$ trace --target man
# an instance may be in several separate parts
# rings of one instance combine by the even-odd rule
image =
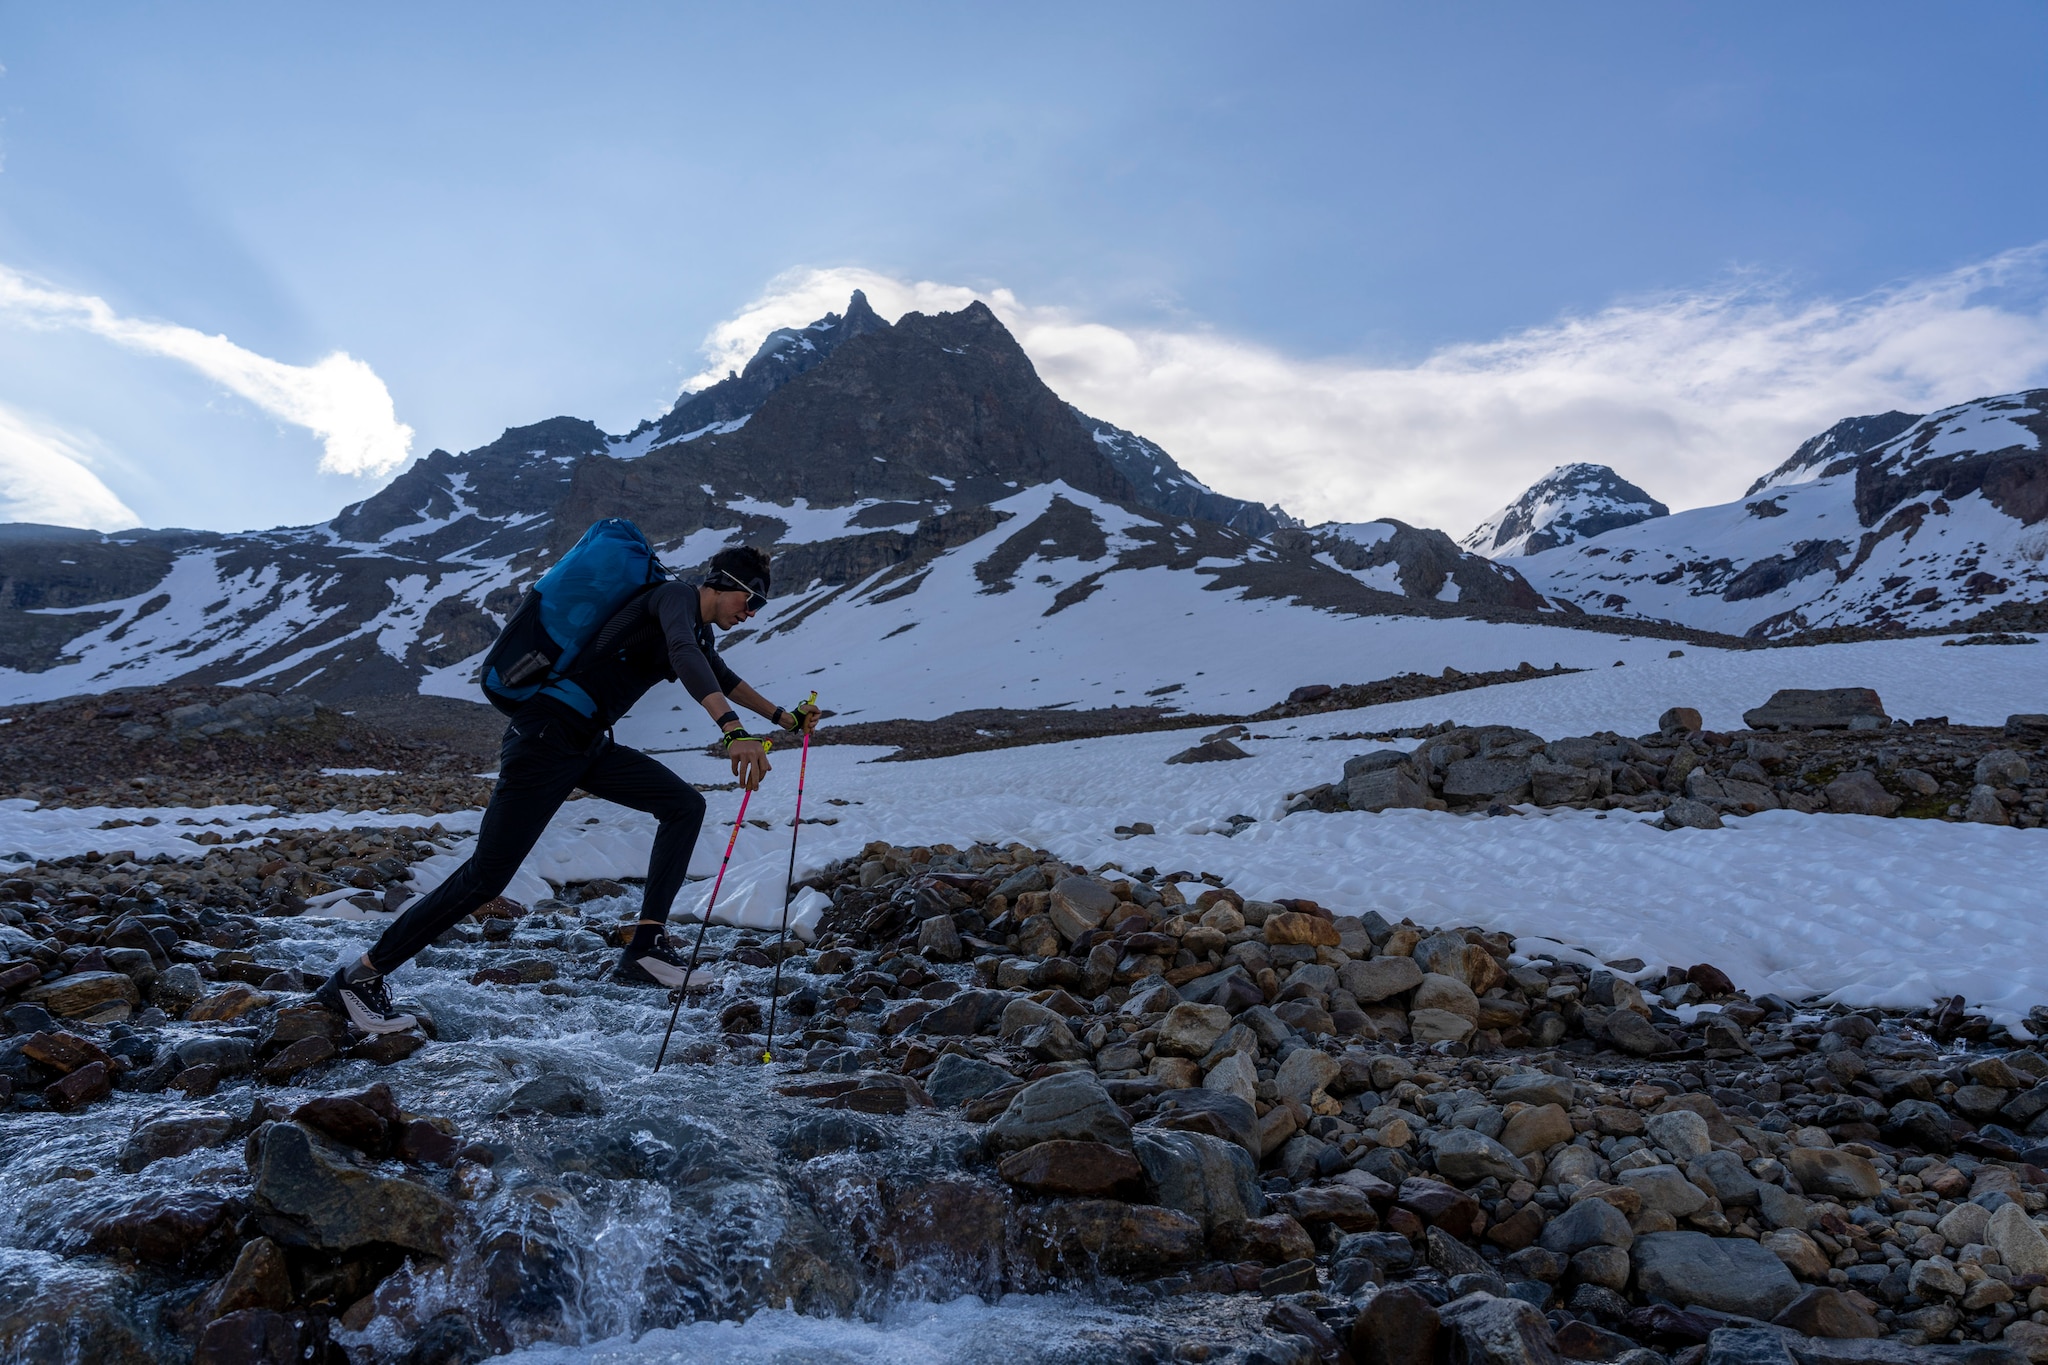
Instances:
[[[807,703],[793,714],[769,702],[731,671],[712,646],[712,626],[730,632],[766,604],[770,583],[769,560],[759,549],[742,546],[719,551],[703,584],[668,581],[629,600],[595,636],[587,656],[572,672],[574,683],[596,705],[593,717],[542,691],[513,715],[501,746],[500,771],[470,859],[398,916],[367,954],[335,971],[313,998],[366,1034],[410,1029],[416,1021],[391,1007],[383,979],[475,909],[501,894],[557,810],[575,788],[658,818],[639,921],[611,979],[622,983],[670,988],[685,984],[686,961],[664,942],[664,927],[688,867],[706,807],[700,794],[658,761],[613,742],[608,731],[650,687],[677,678],[718,726],[734,775],[750,791],[771,771],[763,743],[747,733],[731,706],[735,701],[783,728],[814,727],[818,711]]]

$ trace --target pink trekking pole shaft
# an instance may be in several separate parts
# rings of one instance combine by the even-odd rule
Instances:
[[[684,984],[671,992],[673,1003],[671,1017],[653,1071],[659,1073],[679,1015],[680,1007],[699,960],[726,870],[736,844],[737,836],[744,822],[752,791],[745,790],[703,917],[685,976]]]

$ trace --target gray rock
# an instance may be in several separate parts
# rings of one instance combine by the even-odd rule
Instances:
[[[1489,1177],[1508,1182],[1528,1177],[1528,1169],[1514,1154],[1498,1142],[1475,1129],[1453,1128],[1443,1132],[1436,1142],[1433,1153],[1438,1172],[1461,1186],[1474,1184]]]
[[[1309,1047],[1302,1047],[1288,1056],[1278,1069],[1274,1082],[1276,1090],[1282,1098],[1296,1100],[1305,1105],[1313,1104],[1314,1097],[1338,1077],[1342,1066],[1330,1055]]]
[[[956,924],[951,914],[939,914],[925,919],[918,929],[917,948],[919,953],[933,960],[949,962],[958,961],[963,950]]]
[[[1062,1021],[1062,1016],[1037,1002],[1023,997],[1018,997],[1011,1000],[1002,1013],[998,1027],[999,1036],[1007,1040],[1015,1037],[1033,1028]]]
[[[1606,1023],[1606,1032],[1609,1039],[1620,1050],[1638,1056],[1649,1056],[1668,1050],[1672,1044],[1645,1019],[1629,1009],[1615,1009],[1610,1014]]]
[[[1347,777],[1344,787],[1347,806],[1356,811],[1377,812],[1389,809],[1417,809],[1426,807],[1430,794],[1429,786],[1410,764],[1404,763]]]
[[[947,1053],[939,1059],[925,1085],[926,1090],[939,1105],[955,1108],[1012,1083],[1017,1079],[1003,1069],[985,1061]]]
[[[1578,766],[1541,755],[1530,759],[1529,769],[1532,797],[1537,805],[1552,806],[1588,802],[1611,792],[1611,780],[1605,767]]]
[[[911,1025],[908,1032],[928,1036],[966,1036],[978,1033],[999,1016],[1014,997],[1009,991],[987,990],[966,990],[951,996]]]
[[[1491,798],[1513,802],[1527,799],[1529,792],[1529,765],[1525,760],[1504,758],[1468,758],[1452,762],[1446,770],[1442,792],[1447,799],[1460,800]]]
[[[1965,822],[1998,825],[2009,824],[2009,817],[1994,788],[1985,784],[1979,784],[1971,788],[1963,816]]]
[[[1102,1142],[1128,1150],[1133,1146],[1129,1123],[1092,1074],[1084,1072],[1064,1072],[1027,1085],[988,1129],[988,1139],[996,1151],[1018,1151],[1041,1142],[1059,1139]]]
[[[1265,1210],[1255,1160],[1241,1145],[1204,1133],[1146,1128],[1133,1133],[1133,1148],[1157,1203],[1196,1218],[1208,1232],[1226,1224],[1262,1216]]]
[[[1720,829],[1724,826],[1719,813],[1712,805],[1686,797],[1679,797],[1670,802],[1664,811],[1663,824],[1665,828]]]
[[[1679,1163],[1703,1156],[1713,1148],[1707,1124],[1700,1115],[1689,1110],[1675,1110],[1671,1112],[1650,1115],[1646,1119],[1646,1128],[1651,1141],[1671,1154]]]
[[[1441,1331],[1453,1337],[1452,1358],[1473,1365],[1555,1365],[1561,1359],[1544,1314],[1524,1300],[1481,1292],[1464,1295],[1439,1309]]]
[[[1343,777],[1346,782],[1361,776],[1379,772],[1408,763],[1410,755],[1402,750],[1382,749],[1350,757],[1344,762]]]
[[[1755,1206],[1760,1202],[1762,1182],[1752,1175],[1733,1151],[1709,1151],[1687,1167],[1687,1175],[1697,1184],[1703,1178],[1713,1187],[1713,1192],[1725,1208]]]
[[[1361,1004],[1373,1004],[1414,989],[1421,984],[1423,972],[1410,956],[1382,956],[1344,964],[1338,970],[1339,987],[1347,991]]]
[[[1634,1244],[1635,1236],[1627,1216],[1605,1199],[1583,1198],[1545,1225],[1539,1237],[1539,1243],[1543,1249],[1569,1257],[1592,1246],[1610,1246],[1626,1250]]]
[[[1890,724],[1877,692],[1867,688],[1837,688],[1833,689],[1780,689],[1764,705],[1744,713],[1744,723],[1751,729],[1880,729]]]
[[[1791,1353],[1787,1334],[1771,1328],[1720,1328],[1713,1331],[1709,1339],[1705,1365],[1798,1365]]]
[[[1839,776],[1824,788],[1830,809],[1836,813],[1857,814],[1887,817],[1895,815],[1903,803],[1900,798],[1886,791],[1874,773],[1864,769],[1857,769]]]
[[[239,1074],[252,1070],[254,1063],[254,1046],[250,1040],[236,1037],[209,1036],[187,1039],[175,1046],[175,1057],[186,1068],[208,1064],[217,1067],[223,1075]]]
[[[1994,787],[2018,787],[2028,782],[2030,775],[2030,765],[2023,755],[2013,749],[1999,749],[1987,753],[1976,763],[1973,776],[1975,783]]]
[[[1639,1236],[1633,1249],[1638,1286],[1645,1295],[1664,1298],[1682,1306],[1696,1305],[1767,1321],[1798,1297],[1799,1287],[1788,1268],[1767,1248],[1741,1238],[1714,1238],[1700,1232],[1676,1231]]]
[[[1617,1181],[1637,1191],[1645,1208],[1668,1213],[1676,1217],[1684,1217],[1706,1206],[1708,1195],[1687,1180],[1676,1166],[1664,1164],[1618,1173]]]
[[[1778,808],[1779,803],[1773,789],[1761,783],[1741,780],[1732,776],[1719,776],[1701,767],[1692,770],[1685,779],[1685,796],[1719,810],[1749,813]]]
[[[1245,1150],[1256,1160],[1261,1154],[1258,1116],[1252,1103],[1227,1092],[1197,1088],[1170,1091],[1161,1096],[1154,1116],[1145,1121],[1143,1127],[1206,1133],[1233,1142]]]
[[[1569,1110],[1574,1101],[1574,1083],[1571,1079],[1544,1072],[1531,1071],[1512,1074],[1495,1082],[1492,1092],[1492,1102],[1503,1106],[1513,1102],[1520,1102],[1539,1107],[1554,1104]]]
[[[1775,1184],[1758,1182],[1757,1194],[1759,1211],[1770,1227],[1805,1231],[1810,1225],[1814,1215],[1810,1202]]]
[[[1248,758],[1249,754],[1227,739],[1212,739],[1201,744],[1181,751],[1165,760],[1169,764],[1199,763]]]

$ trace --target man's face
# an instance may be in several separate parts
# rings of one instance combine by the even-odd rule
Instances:
[[[751,617],[752,613],[747,606],[750,594],[744,590],[714,591],[714,605],[713,622],[720,630],[731,630]]]

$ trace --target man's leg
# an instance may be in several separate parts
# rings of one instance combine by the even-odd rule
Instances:
[[[365,958],[370,975],[383,976],[395,971],[467,914],[501,894],[545,828],[592,762],[590,756],[567,751],[541,737],[529,738],[509,729],[501,753],[501,770],[480,826],[474,854],[441,884],[406,908],[384,932]]]
[[[702,796],[664,765],[644,754],[613,744],[584,775],[580,785],[592,795],[657,816],[659,823],[651,852],[640,920],[624,956],[628,962],[642,961],[655,954],[674,900],[683,883],[707,807]],[[680,984],[681,970],[652,973],[660,985]]]

